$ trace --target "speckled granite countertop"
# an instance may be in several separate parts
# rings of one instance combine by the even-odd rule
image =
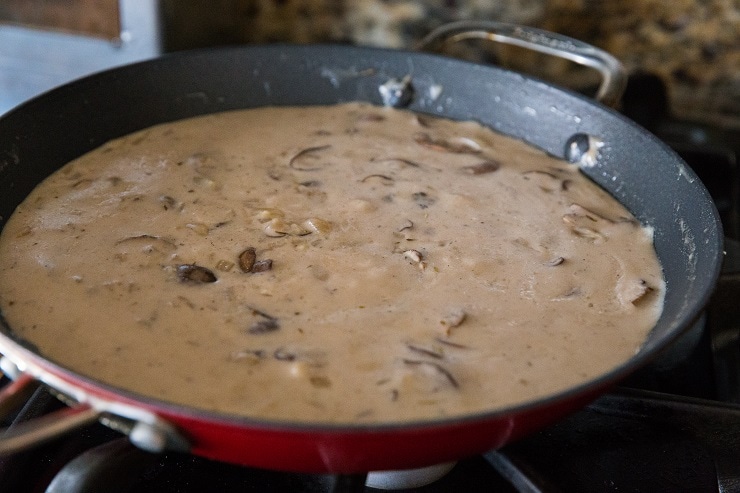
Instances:
[[[740,127],[740,0],[427,0],[419,1],[397,0],[219,0],[209,4],[210,13],[219,10],[229,18],[221,27],[235,29],[243,42],[269,42],[282,41],[303,43],[332,41],[401,48],[410,47],[433,28],[450,21],[469,19],[506,21],[544,28],[586,41],[610,52],[622,61],[631,73],[644,72],[658,75],[667,86],[671,111],[682,118],[710,119],[717,123]],[[593,80],[556,61],[544,61],[521,55],[507,56],[505,52],[494,57],[498,62],[519,61],[544,67],[550,72],[551,80],[575,86],[593,84]]]

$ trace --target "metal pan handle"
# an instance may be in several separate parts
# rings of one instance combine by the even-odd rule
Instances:
[[[51,393],[70,406],[45,415],[14,424],[7,428],[0,430],[0,457],[25,450],[59,437],[79,428],[98,422],[127,435],[130,441],[139,448],[152,452],[161,452],[165,450],[189,451],[191,447],[189,441],[170,423],[154,415],[137,408],[128,408],[128,412],[123,406],[114,402],[106,403],[100,401],[93,405],[89,396],[78,401],[70,398],[54,386],[50,386]],[[0,361],[3,372],[13,380],[0,390],[0,418],[7,416],[25,402],[41,384],[32,374],[19,371],[16,365],[3,356]]]
[[[566,59],[581,65],[596,69],[601,75],[602,80],[595,97],[600,102],[609,106],[615,106],[623,94],[627,79],[626,72],[622,64],[609,53],[581,41],[562,35],[534,28],[491,21],[461,21],[444,25],[434,30],[421,40],[416,49],[429,51],[438,49],[443,43],[458,42],[469,39],[482,39],[526,48],[550,55]]]
[[[73,430],[94,422],[98,419],[100,413],[86,405],[79,405],[72,408],[66,408],[36,419],[17,424],[5,429],[0,429],[0,456],[25,450],[34,446],[61,436]],[[5,386],[0,392],[0,417],[7,415],[32,394],[39,386],[39,382],[29,375],[21,373],[16,379]]]

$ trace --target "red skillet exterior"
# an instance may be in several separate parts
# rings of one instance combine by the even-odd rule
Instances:
[[[35,99],[0,118],[0,225],[38,182],[68,161],[116,137],[165,121],[217,111],[267,105],[310,105],[362,100],[380,104],[379,84],[411,74],[414,93],[408,109],[459,119],[474,119],[560,156],[573,134],[595,135],[605,142],[596,165],[584,171],[618,198],[637,218],[655,228],[655,243],[668,283],[664,313],[639,354],[607,376],[525,406],[455,420],[366,427],[304,426],[237,419],[170,405],[127,393],[66,370],[34,353],[20,350],[26,361],[89,395],[109,401],[130,404],[153,412],[177,426],[191,442],[193,453],[226,461],[282,470],[349,473],[360,471],[407,468],[438,463],[495,448],[554,421],[580,407],[647,362],[679,336],[700,313],[716,281],[721,263],[722,235],[717,213],[705,188],[677,156],[636,125],[591,101],[518,74],[432,55],[346,46],[272,46],[227,49],[172,56],[107,72],[68,85]],[[15,346],[12,328],[0,320],[0,337],[5,346]]]

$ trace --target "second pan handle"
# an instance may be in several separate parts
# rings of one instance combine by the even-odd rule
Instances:
[[[595,97],[600,102],[609,106],[615,106],[623,94],[627,80],[626,72],[622,64],[612,55],[587,43],[562,35],[535,28],[492,21],[461,21],[444,25],[434,30],[421,40],[416,49],[423,50],[434,50],[445,43],[458,42],[469,39],[482,39],[526,48],[550,55],[566,59],[578,64],[595,69],[601,74],[602,81]]]

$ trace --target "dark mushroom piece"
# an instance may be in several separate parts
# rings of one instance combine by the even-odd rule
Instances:
[[[543,264],[550,267],[554,267],[562,264],[565,262],[565,258],[561,256],[558,256],[544,263],[546,264]]]
[[[181,264],[176,267],[178,279],[183,282],[199,284],[204,283],[212,283],[217,281],[217,278],[212,271],[204,267],[194,264]]]
[[[309,158],[314,160],[318,158],[317,154],[332,147],[331,145],[323,145],[321,146],[316,146],[303,149],[294,155],[288,162],[289,167],[301,171],[314,171],[322,169],[323,165],[316,166],[306,165],[303,161],[307,161]]]
[[[280,325],[279,320],[275,317],[253,307],[248,307],[257,320],[250,325],[247,329],[247,333],[252,334],[264,334],[276,331],[276,330],[280,329]]]
[[[464,138],[449,139],[435,138],[426,133],[419,133],[414,136],[414,141],[418,144],[429,149],[440,152],[445,152],[457,154],[477,154],[481,152],[480,146],[472,139]]]
[[[408,343],[406,346],[408,350],[419,355],[424,356],[430,357],[436,359],[442,359],[443,355],[439,352],[432,349],[426,348],[415,344]]]
[[[256,260],[256,250],[252,247],[248,247],[238,256],[238,264],[242,272],[247,273],[257,273],[271,270],[272,266],[272,260],[270,259]]]
[[[491,159],[490,159],[471,165],[464,166],[460,169],[462,169],[463,173],[471,175],[481,175],[491,173],[499,170],[501,166],[501,162]]]
[[[414,367],[425,367],[434,370],[437,374],[442,376],[453,388],[458,388],[461,386],[451,372],[439,363],[432,361],[403,359],[403,364]]]
[[[246,273],[252,272],[256,259],[256,250],[252,247],[247,247],[238,257],[238,264],[241,270]]]

